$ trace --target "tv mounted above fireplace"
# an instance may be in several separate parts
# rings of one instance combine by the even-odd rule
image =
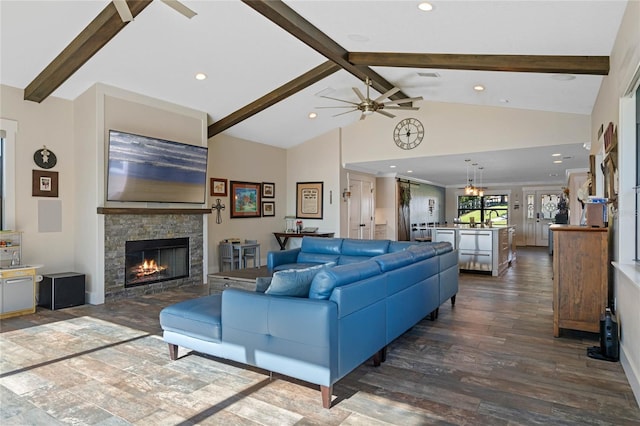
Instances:
[[[206,200],[206,180],[208,148],[204,147],[123,132],[110,129],[109,134],[107,187],[107,201],[155,202],[168,203],[186,203],[203,204]]]

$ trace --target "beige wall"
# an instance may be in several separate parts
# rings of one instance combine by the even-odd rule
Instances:
[[[76,175],[75,163],[77,155],[73,142],[73,102],[51,97],[39,104],[23,101],[23,90],[1,85],[0,90],[0,117],[18,122],[18,131],[16,135],[16,152],[15,185],[16,219],[15,228],[23,232],[23,262],[29,264],[44,264],[38,273],[60,272],[75,269],[74,257],[75,211],[76,201],[75,197]],[[33,162],[33,153],[42,148],[44,144],[57,155],[57,165],[49,171],[58,172],[59,184],[59,198],[32,197],[32,170],[42,170]],[[38,222],[38,206],[39,202],[59,204],[61,212],[60,232],[40,232]]]
[[[323,181],[324,187],[323,220],[304,219],[304,225],[318,227],[320,231],[335,232],[337,237],[347,230],[341,230],[341,182],[340,149],[340,129],[336,129],[297,146],[287,149],[287,206],[285,214],[296,216],[296,182],[310,182]]]
[[[285,225],[284,217],[287,213],[287,202],[290,197],[287,182],[286,150],[221,134],[209,139],[209,175],[216,178],[257,183],[270,182],[275,184],[275,198],[263,200],[275,201],[275,216],[255,218],[230,218],[231,200],[229,196],[225,197],[208,196],[208,208],[215,204],[218,197],[226,208],[221,212],[222,224],[216,224],[216,212],[208,216],[209,240],[209,251],[208,262],[211,272],[219,271],[218,258],[218,243],[224,238],[257,239],[261,246],[262,265],[266,264],[266,258],[268,251],[278,250],[279,247],[272,233],[284,231]]]
[[[425,139],[419,146],[410,151],[398,149],[390,136],[396,123],[405,117],[406,113],[401,114],[393,120],[383,117],[372,116],[363,121],[359,121],[343,129],[342,136],[343,151],[341,160],[346,164],[395,158],[407,158],[444,155],[573,143],[584,143],[590,140],[590,118],[586,115],[548,112],[508,108],[429,102],[421,102],[419,111],[411,111],[411,116],[417,118],[423,122],[425,129]]]
[[[611,122],[618,127],[618,149],[620,186],[618,209],[610,218],[611,229],[615,240],[613,257],[617,264],[614,284],[614,292],[617,318],[621,328],[621,362],[637,399],[640,404],[640,284],[637,280],[639,267],[631,262],[634,250],[633,230],[635,225],[634,210],[635,194],[632,188],[635,184],[635,122],[633,100],[626,94],[632,83],[632,79],[640,66],[640,1],[629,1],[610,59],[610,73],[603,81],[592,115],[591,132],[592,154],[602,153],[602,140],[598,140],[597,134],[601,124],[605,127]]]

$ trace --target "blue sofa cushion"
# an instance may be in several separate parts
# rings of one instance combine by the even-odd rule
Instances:
[[[316,274],[326,267],[325,264],[302,269],[296,269],[280,271],[275,272],[268,288],[266,289],[265,294],[280,296],[303,297],[308,297],[310,287],[312,281]]]
[[[319,264],[332,263],[332,262],[337,264],[339,258],[338,254],[310,253],[309,252],[301,251],[298,256],[297,261],[299,263],[312,263]]]
[[[221,342],[221,294],[216,294],[208,296],[188,300],[171,305],[161,310],[160,315],[160,323],[163,330],[172,331],[190,336],[199,339],[212,342]]]
[[[332,254],[338,256],[341,254],[341,248],[343,240],[339,238],[335,238],[309,237],[305,236],[302,240],[301,247],[301,252],[320,254]]]
[[[344,239],[341,250],[341,255],[346,256],[359,256],[372,257],[387,253],[389,246],[389,240],[368,240],[348,239]]]
[[[418,261],[437,256],[436,255],[436,251],[434,247],[430,244],[421,243],[423,244],[413,245],[407,248],[407,252],[411,254],[414,258],[414,261]]]
[[[326,263],[320,262],[308,262],[306,263],[288,263],[276,266],[273,270],[274,272],[279,271],[295,269],[305,269],[310,267],[319,266],[324,264]]]
[[[415,242],[409,241],[390,241],[389,246],[388,252],[393,253],[405,250],[409,247],[420,244]]]
[[[309,298],[327,300],[331,295],[334,288],[357,281],[362,280],[380,274],[380,269],[377,263],[372,260],[365,260],[367,261],[344,265],[339,265],[333,268],[328,268],[318,273],[313,280],[309,292]]]
[[[263,293],[266,291],[270,284],[272,279],[272,277],[257,277],[256,280],[256,292]]]
[[[445,253],[452,252],[453,248],[452,244],[448,242],[435,242],[431,243],[431,245],[435,250],[438,255]]]
[[[414,262],[414,256],[406,250],[394,253],[390,253],[383,255],[375,257],[373,260],[378,263],[382,272],[391,271],[410,264]]]

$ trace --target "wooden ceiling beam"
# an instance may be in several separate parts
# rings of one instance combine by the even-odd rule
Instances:
[[[215,122],[208,126],[208,138],[212,137],[248,118],[262,111],[280,101],[296,93],[334,73],[341,69],[340,66],[331,61],[327,61],[280,87],[225,117]]]
[[[607,75],[609,71],[609,56],[564,56],[542,55],[487,55],[465,54],[437,54],[401,53],[350,52],[347,59],[355,65],[364,66],[377,66],[446,69],[488,71],[529,72],[538,73],[559,73],[574,74]]]
[[[32,81],[24,90],[24,99],[40,103],[52,93],[70,77],[120,31],[129,22],[123,22],[113,3],[109,2],[96,18]],[[129,7],[134,18],[150,4],[152,0],[128,0]]]
[[[348,60],[349,52],[280,0],[241,0],[246,4],[265,17],[319,53],[359,79],[364,81],[368,76],[372,83],[372,87],[379,92],[384,93],[395,86],[366,66],[356,66]],[[404,99],[410,97],[401,91],[391,96],[391,99]]]

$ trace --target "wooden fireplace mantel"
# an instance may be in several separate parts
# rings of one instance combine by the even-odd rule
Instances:
[[[117,214],[124,215],[122,214],[139,215],[159,214],[172,215],[194,215],[211,214],[212,209],[201,209],[191,208],[187,209],[175,208],[142,208],[98,207],[96,212],[99,214]]]

